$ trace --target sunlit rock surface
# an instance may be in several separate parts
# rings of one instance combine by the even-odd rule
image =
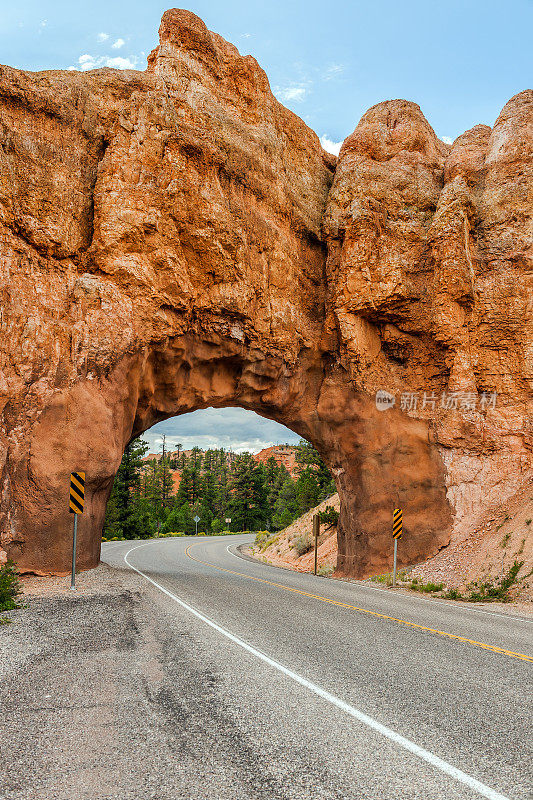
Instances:
[[[79,525],[79,565],[96,565],[105,504],[127,440],[164,418],[203,407],[239,405],[280,421],[314,443],[335,475],[341,501],[338,571],[360,577],[390,564],[392,508],[405,509],[401,561],[407,564],[433,554],[448,543],[452,527],[481,513],[488,502],[513,492],[532,468],[533,294],[531,259],[532,91],[509,100],[492,130],[478,125],[449,147],[438,139],[417,105],[398,99],[371,108],[342,147],[338,161],[322,150],[317,136],[272,96],[266,75],[251,56],[243,57],[192,13],[173,9],[162,17],[159,46],[150,54],[146,72],[112,70],[28,72],[0,67],[0,552],[12,556],[24,570],[67,572],[72,526],[67,504],[69,472],[87,472],[87,509]],[[383,388],[396,396],[394,408],[378,410],[374,393]]]

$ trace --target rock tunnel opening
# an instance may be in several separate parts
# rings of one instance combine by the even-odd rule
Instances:
[[[252,531],[277,532],[336,492],[334,479],[315,448],[290,429],[249,409],[227,407],[200,409],[158,423],[128,443],[107,505],[103,533],[104,540],[145,538],[178,532],[185,534],[218,534],[225,530],[232,532]]]
[[[205,408],[242,407],[286,426],[315,447],[334,477],[340,499],[338,571],[359,577],[388,566],[390,546],[390,516],[395,505],[403,506],[408,536],[403,552],[405,564],[438,549],[448,539],[451,515],[446,498],[442,460],[424,422],[408,418],[393,408],[383,414],[367,394],[355,392],[345,370],[327,354],[303,346],[292,360],[247,342],[235,324],[223,334],[198,328],[180,336],[168,337],[121,359],[113,369],[99,375],[92,374],[66,391],[57,393],[32,429],[25,466],[30,481],[17,483],[11,507],[17,509],[13,524],[25,534],[10,549],[22,570],[40,572],[68,572],[72,524],[67,510],[68,477],[72,470],[86,471],[86,511],[79,532],[78,566],[84,570],[98,564],[105,510],[126,443],[165,419]]]

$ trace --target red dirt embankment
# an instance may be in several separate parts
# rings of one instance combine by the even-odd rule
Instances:
[[[270,563],[303,572],[313,571],[314,565],[314,549],[300,556],[295,548],[297,542],[300,538],[308,536],[310,542],[312,535],[312,516],[330,505],[338,511],[340,506],[339,495],[335,494],[296,520],[289,526],[270,539],[268,547],[264,548],[260,545],[254,546],[250,552],[257,558],[266,560]],[[333,571],[337,562],[337,534],[336,527],[324,524],[320,528],[318,555],[318,567],[328,567]]]
[[[496,581],[508,572],[515,561],[523,562],[510,594],[526,601],[533,601],[533,480],[529,480],[511,499],[491,510],[477,522],[458,528],[448,546],[442,548],[438,554],[424,562],[413,565],[406,570],[410,578],[416,578],[421,582],[443,583],[446,589],[455,588],[462,592],[473,582]],[[312,515],[330,505],[339,510],[339,495],[334,495],[298,519],[271,539],[267,547],[255,545],[251,552],[255,557],[276,565],[304,572],[312,571],[314,566],[314,553],[312,549],[300,557],[295,547],[299,537],[312,536]],[[336,526],[322,525],[319,541],[318,558],[318,567],[335,567],[337,556]],[[392,547],[391,543],[391,569],[392,565]]]

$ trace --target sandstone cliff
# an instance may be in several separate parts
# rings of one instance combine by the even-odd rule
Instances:
[[[403,506],[406,528],[405,562],[435,553],[450,540],[451,528],[482,513],[485,504],[512,494],[532,469],[533,306],[530,232],[533,92],[522,92],[506,105],[492,130],[480,125],[457,139],[451,148],[439,141],[417,105],[400,100],[381,103],[366,113],[336,159],[323,151],[316,135],[273,97],[264,71],[187,11],[166,11],[146,71],[26,72],[0,67],[0,546],[26,569],[45,572],[67,570],[71,524],[66,503],[70,470],[87,472],[87,510],[80,524],[80,567],[97,563],[101,523],[112,480],[127,441],[162,418],[208,406],[240,405],[280,421],[314,443],[335,475],[340,497],[339,570],[356,576],[376,572],[389,561],[391,509]],[[377,409],[374,392],[383,388],[397,396],[394,408]]]

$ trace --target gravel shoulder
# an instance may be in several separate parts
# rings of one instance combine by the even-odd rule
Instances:
[[[101,566],[78,576],[78,592],[70,591],[68,578],[25,579],[24,608],[9,613],[11,624],[0,627],[0,797],[4,800],[188,800],[215,798],[230,800],[285,798],[285,792],[272,792],[261,758],[256,757],[222,690],[209,644],[191,628],[190,616],[169,605],[164,596],[133,572]]]

